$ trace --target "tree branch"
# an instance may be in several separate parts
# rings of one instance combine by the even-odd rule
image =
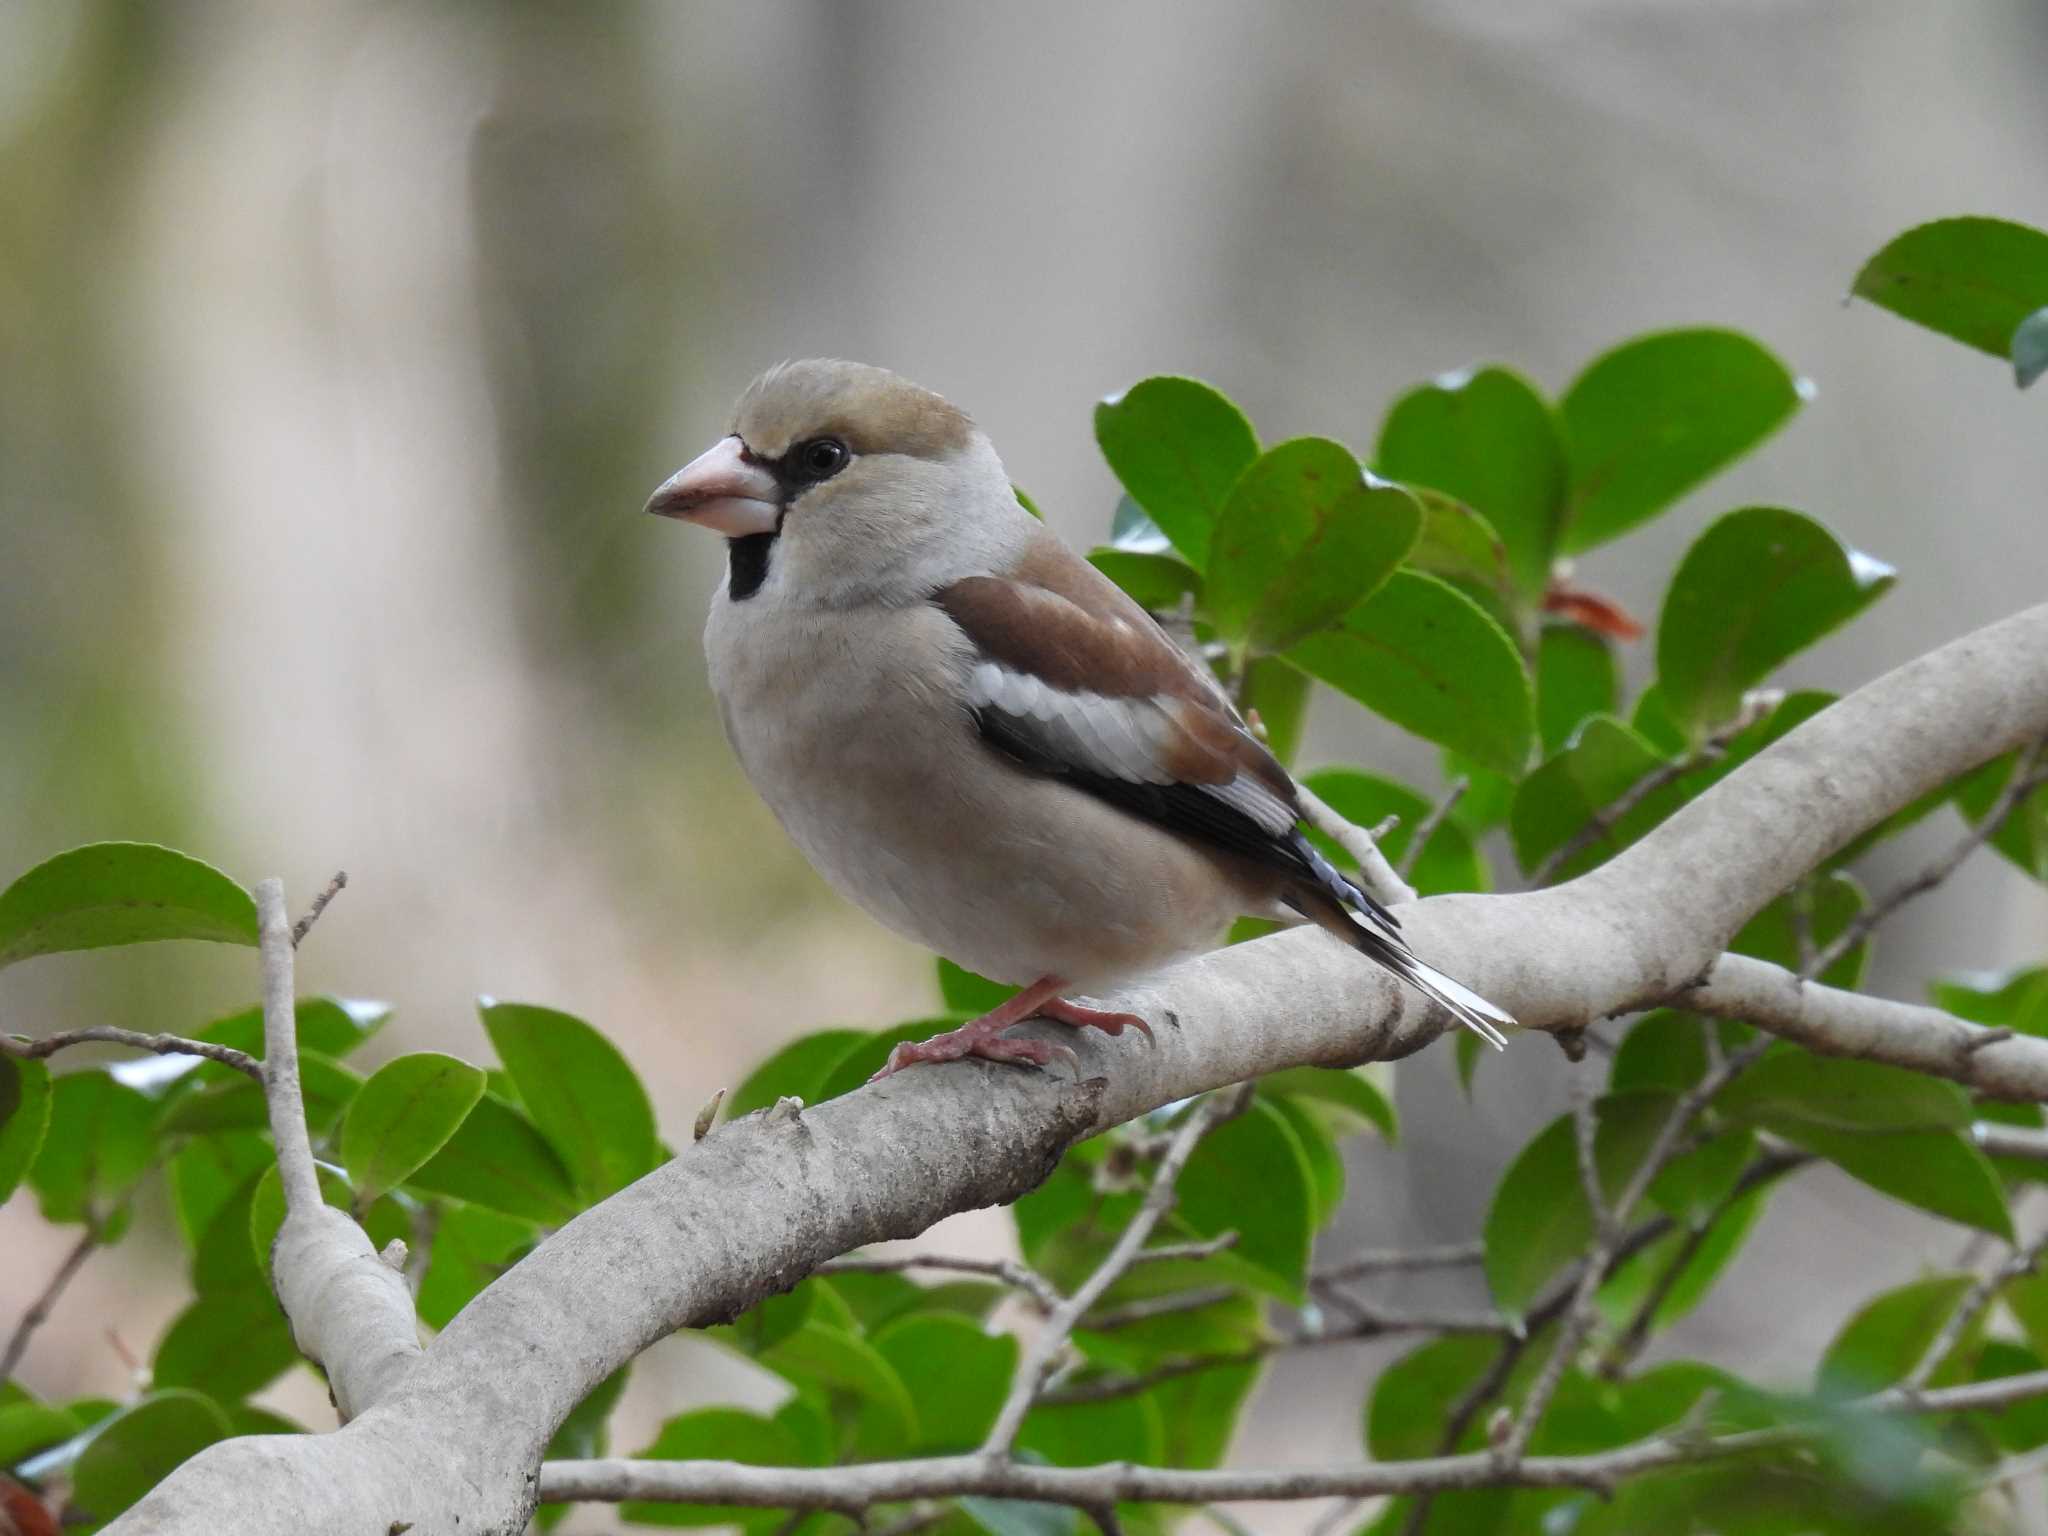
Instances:
[[[88,1043],[114,1044],[161,1055],[185,1055],[207,1058],[261,1081],[263,1069],[255,1058],[233,1047],[161,1033],[145,1033],[112,1026],[87,1026],[38,1037],[0,1036],[0,1054],[26,1059],[46,1058],[71,1046]]]
[[[917,1234],[946,1214],[1014,1199],[1044,1178],[1069,1142],[1180,1099],[1289,1065],[1346,1065],[1407,1055],[1431,1042],[1450,1020],[1319,929],[1302,927],[1198,958],[1103,1001],[1160,1020],[1155,1047],[1030,1024],[1076,1049],[1081,1080],[973,1061],[917,1068],[795,1115],[733,1120],[555,1233],[469,1304],[404,1378],[343,1430],[326,1436],[227,1440],[190,1459],[108,1530],[211,1533],[228,1509],[247,1528],[297,1528],[317,1487],[322,1520],[335,1528],[381,1530],[397,1519],[428,1529],[517,1532],[533,1503],[536,1468],[553,1430],[597,1381],[674,1329],[725,1320],[853,1247]],[[1557,1031],[1676,997],[1710,973],[1709,996],[1744,976],[1715,962],[1747,917],[1869,826],[1985,761],[2048,733],[2048,604],[1970,634],[1852,693],[1757,754],[1614,858],[1565,885],[1514,895],[1445,895],[1403,907],[1404,933],[1419,953],[1536,1028]],[[1803,1004],[1765,1010],[1835,1044],[1866,1001],[1809,985]],[[2043,1064],[2016,1038],[1974,1052],[1972,1070],[2012,1089]],[[1927,1054],[1911,1030],[1884,1041],[1901,1055]],[[1944,1042],[1963,1026],[1936,1013]]]
[[[1484,1488],[1580,1488],[1603,1492],[1644,1473],[1800,1444],[1817,1431],[1798,1424],[1721,1435],[1663,1434],[1606,1453],[1526,1458],[1509,1464],[1487,1451],[1337,1469],[1229,1469],[1194,1471],[1112,1463],[1089,1467],[1038,1466],[971,1455],[821,1468],[786,1468],[713,1461],[666,1462],[630,1459],[549,1462],[541,1469],[541,1498],[552,1501],[646,1501],[854,1511],[911,1499],[973,1495],[1056,1503],[1085,1508],[1131,1501],[1179,1504],[1293,1500],[1425,1493]],[[1929,1414],[1992,1409],[2048,1395],[2048,1370],[1925,1392],[1891,1389],[1851,1406],[1878,1415]]]
[[[0,1353],[0,1382],[10,1381],[25,1354],[33,1333],[47,1318],[64,1291],[100,1243],[100,1230],[96,1223],[88,1221],[85,1230],[75,1245],[66,1255],[48,1283],[26,1310],[10,1336],[4,1351]]]
[[[1059,1306],[1061,1298],[1057,1289],[1034,1269],[1018,1261],[929,1254],[916,1254],[894,1257],[858,1255],[834,1259],[817,1267],[814,1273],[900,1273],[918,1269],[979,1275],[993,1278],[1028,1295],[1041,1311],[1049,1313]]]
[[[1346,819],[1304,786],[1297,784],[1297,799],[1309,824],[1336,843],[1351,857],[1358,867],[1361,884],[1374,899],[1389,907],[1415,901],[1418,894],[1385,858],[1372,834]]]
[[[268,1114],[287,1211],[270,1256],[272,1283],[300,1350],[326,1371],[337,1410],[345,1423],[385,1394],[422,1355],[411,1295],[400,1272],[383,1262],[365,1231],[348,1214],[326,1205],[320,1193],[305,1117],[298,1068],[292,934],[281,883],[273,877],[256,885],[265,1041],[263,1076]]]

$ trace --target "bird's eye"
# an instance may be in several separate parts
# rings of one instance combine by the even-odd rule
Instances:
[[[851,456],[846,444],[836,438],[822,437],[800,444],[793,456],[796,465],[804,478],[811,481],[821,481],[830,477],[846,466]]]

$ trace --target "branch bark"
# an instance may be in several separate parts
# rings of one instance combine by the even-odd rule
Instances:
[[[331,1436],[229,1440],[192,1458],[109,1530],[210,1533],[230,1510],[238,1527],[383,1530],[398,1521],[438,1530],[518,1532],[534,1501],[542,1452],[554,1429],[592,1385],[670,1331],[724,1320],[860,1244],[916,1235],[945,1214],[1012,1200],[1042,1180],[1068,1143],[1170,1102],[1287,1065],[1348,1065],[1409,1054],[1434,1040],[1450,1020],[1317,929],[1296,929],[1200,958],[1106,1001],[1155,1020],[1156,1047],[1099,1037],[1066,1038],[1082,1061],[1081,1081],[972,1061],[920,1068],[792,1116],[755,1115],[719,1128],[646,1178],[575,1219],[479,1296],[369,1409]],[[1510,896],[1446,895],[1404,907],[1404,932],[1417,951],[1537,1029],[1562,1030],[1678,997],[1730,1007],[1745,986],[1763,1003],[1755,1022],[1819,1048],[1875,1055],[1978,1084],[2009,1097],[2048,1097],[2048,1043],[2011,1038],[1951,1061],[1957,1020],[1880,1003],[1808,984],[1787,998],[1768,969],[1718,959],[1745,919],[1869,825],[1990,758],[2048,733],[2048,604],[1952,642],[1848,696],[1766,749],[1615,858],[1567,885]],[[1370,1470],[1324,1487],[1331,1496],[1376,1487]],[[1200,1499],[1224,1497],[1245,1474],[1221,1473]]]

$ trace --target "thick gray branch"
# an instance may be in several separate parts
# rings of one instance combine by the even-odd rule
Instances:
[[[386,1530],[393,1521],[468,1532],[515,1532],[524,1525],[547,1439],[587,1389],[669,1331],[727,1319],[830,1258],[866,1243],[915,1235],[948,1213],[1009,1201],[1039,1182],[1069,1142],[1174,1100],[1288,1065],[1352,1063],[1407,1054],[1435,1039],[1447,1019],[1318,929],[1298,929],[1203,957],[1110,1001],[1154,1019],[1158,1042],[1072,1035],[1084,1080],[972,1062],[918,1068],[797,1115],[758,1114],[725,1126],[553,1235],[456,1318],[406,1377],[343,1431],[311,1439],[231,1441],[194,1457],[110,1530],[212,1532],[231,1509],[239,1527]],[[1403,908],[1404,931],[1419,952],[1539,1029],[1563,1029],[1674,997],[1700,981],[1747,917],[1866,827],[1978,764],[2048,731],[2048,605],[1988,627],[1905,666],[1816,715],[1594,872],[1560,887],[1512,896],[1442,896]],[[1996,1064],[2019,1058],[2009,1040],[1975,1054]]]

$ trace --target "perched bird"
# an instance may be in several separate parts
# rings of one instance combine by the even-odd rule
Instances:
[[[835,888],[890,928],[1020,992],[985,1016],[922,1043],[898,1045],[879,1077],[913,1063],[974,1056],[1044,1065],[1060,1048],[1002,1033],[1033,1015],[1116,1034],[1145,1020],[1071,1002],[1215,945],[1236,916],[1299,913],[1430,996],[1496,1046],[1511,1018],[1409,951],[1392,916],[1328,863],[1302,833],[1296,788],[1284,768],[1247,728],[1213,678],[1136,603],[1022,507],[988,437],[947,400],[878,367],[816,359],[771,368],[740,396],[728,434],[658,488],[647,508],[725,535],[730,557],[704,633],[709,670],[725,729],[746,774],[804,854]]]

